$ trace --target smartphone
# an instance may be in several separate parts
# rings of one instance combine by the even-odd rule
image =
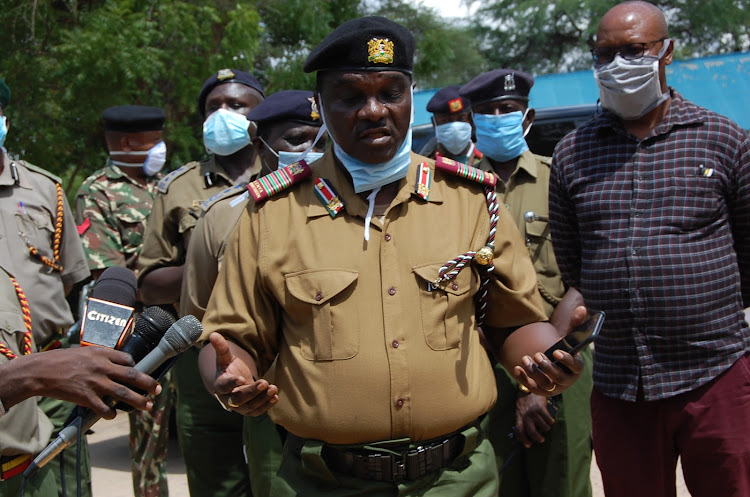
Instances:
[[[561,339],[545,351],[545,354],[550,361],[567,373],[572,373],[569,369],[560,363],[553,355],[554,351],[558,350],[562,350],[573,355],[579,352],[585,347],[589,345],[599,334],[605,318],[605,313],[602,311],[589,311],[589,315],[585,321],[576,327],[567,335]]]

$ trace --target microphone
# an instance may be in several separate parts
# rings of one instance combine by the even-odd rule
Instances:
[[[140,361],[133,367],[138,371],[148,374],[152,373],[167,360],[185,351],[196,342],[202,333],[202,326],[199,320],[191,315],[187,315],[171,325],[156,347],[152,350]],[[61,430],[57,438],[40,452],[23,474],[23,478],[27,479],[35,473],[76,440],[79,432],[84,433],[101,417],[90,409],[86,409],[85,413],[80,416],[80,427],[77,422],[68,425]],[[110,399],[105,399],[109,405],[114,406],[116,401]]]
[[[128,269],[118,266],[111,266],[102,273],[93,289],[91,296],[87,301],[82,322],[80,344],[85,345],[98,345],[118,349],[128,337],[132,330],[134,309],[136,301],[137,283],[135,275]]]
[[[129,354],[133,359],[137,363],[156,347],[158,343],[175,321],[171,314],[158,306],[153,306],[144,310],[135,322],[134,331],[120,350]],[[151,376],[159,381],[170,368],[178,357],[175,356],[154,371]],[[135,408],[124,402],[119,402],[113,407],[128,412]],[[145,395],[146,393],[134,388],[137,393]],[[74,410],[75,415],[79,410]]]

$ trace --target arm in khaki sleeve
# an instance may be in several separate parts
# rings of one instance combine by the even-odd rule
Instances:
[[[279,307],[270,291],[263,285],[262,240],[263,218],[261,212],[252,212],[248,209],[241,216],[237,226],[226,245],[225,256],[203,320],[204,331],[203,340],[210,339],[211,345],[201,349],[199,362],[201,375],[208,391],[216,396],[226,406],[242,414],[256,416],[264,413],[278,401],[278,388],[263,379],[255,380],[259,372],[268,368],[277,354],[279,318]]]
[[[534,393],[545,396],[558,395],[577,380],[584,368],[581,359],[560,351],[555,355],[573,374],[567,374],[548,360],[543,352],[562,336],[555,327],[546,321],[541,299],[537,289],[537,277],[523,240],[507,210],[500,208],[495,247],[494,270],[490,278],[487,318],[483,331],[496,356],[511,375]],[[576,314],[575,321],[576,325],[585,319],[585,309],[581,309],[584,315]]]
[[[183,241],[179,232],[178,221],[168,207],[167,195],[160,192],[155,197],[153,207],[149,216],[142,249],[138,262],[139,272],[138,276],[139,288],[143,300],[147,305],[166,304],[171,304],[179,300],[184,266],[181,264]]]
[[[187,251],[183,274],[180,301],[180,315],[192,315],[202,321],[210,296],[218,275],[219,259],[216,249],[216,241],[211,239],[211,233],[207,213],[198,220],[191,236],[191,242]],[[223,242],[219,241],[219,245],[223,245]]]
[[[66,198],[63,194],[63,226],[60,250],[60,259],[63,269],[61,276],[63,284],[66,289],[71,288],[75,284],[89,278],[90,273],[82,244],[76,228],[75,220]]]

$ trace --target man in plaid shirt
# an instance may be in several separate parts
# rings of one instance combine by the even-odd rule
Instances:
[[[596,344],[592,404],[594,447],[607,496],[675,496],[675,467],[680,456],[686,481],[692,496],[750,496],[750,333],[742,309],[750,304],[750,141],[742,129],[730,120],[693,104],[667,85],[665,68],[672,60],[674,43],[669,38],[663,13],[652,4],[638,1],[615,5],[600,21],[593,61],[603,113],[564,138],[555,150],[550,185],[550,220],[556,256],[566,283],[580,290],[588,306],[606,311],[608,319]]]

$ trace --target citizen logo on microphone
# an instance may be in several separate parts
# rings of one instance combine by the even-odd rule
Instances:
[[[134,308],[94,298],[89,298],[86,309],[81,331],[81,345],[99,345],[115,349],[119,349],[132,332]]]

